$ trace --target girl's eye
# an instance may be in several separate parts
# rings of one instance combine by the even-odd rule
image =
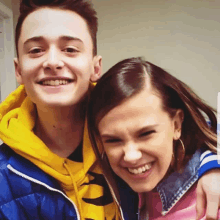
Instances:
[[[151,130],[151,131],[144,132],[140,134],[140,137],[145,137],[153,133],[155,133],[155,130]]]
[[[105,143],[116,143],[122,141],[119,139],[108,139],[103,142]]]

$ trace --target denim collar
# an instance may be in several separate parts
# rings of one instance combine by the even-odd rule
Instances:
[[[187,191],[198,179],[198,172],[200,163],[200,159],[201,151],[197,150],[190,160],[189,160],[184,169],[182,173],[175,172],[173,173],[165,179],[157,186],[157,190],[160,196],[162,204],[162,215],[165,215],[180,199]]]

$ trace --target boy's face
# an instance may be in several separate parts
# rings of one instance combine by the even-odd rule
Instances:
[[[15,59],[16,78],[19,84],[24,84],[27,94],[37,106],[62,107],[68,107],[76,105],[82,101],[88,90],[90,80],[95,81],[100,77],[101,71],[101,56],[93,56],[93,47],[92,40],[85,21],[82,17],[72,11],[47,8],[43,8],[29,14],[23,23],[20,37],[18,43],[18,47],[19,59]]]

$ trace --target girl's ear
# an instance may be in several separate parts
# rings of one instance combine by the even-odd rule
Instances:
[[[19,63],[18,58],[14,58],[15,73],[15,76],[17,81],[20,85],[24,83],[23,82],[21,72],[20,64]]]
[[[182,125],[184,118],[184,113],[182,109],[178,109],[173,119],[174,123],[174,140],[178,140],[180,138],[182,129]]]
[[[93,73],[90,78],[91,83],[92,82],[95,82],[101,77],[102,73],[102,57],[97,55],[97,57],[96,55],[93,59],[94,70]]]

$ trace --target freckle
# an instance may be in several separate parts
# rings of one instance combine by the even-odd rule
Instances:
[[[55,125],[53,125],[53,128],[55,128]]]

